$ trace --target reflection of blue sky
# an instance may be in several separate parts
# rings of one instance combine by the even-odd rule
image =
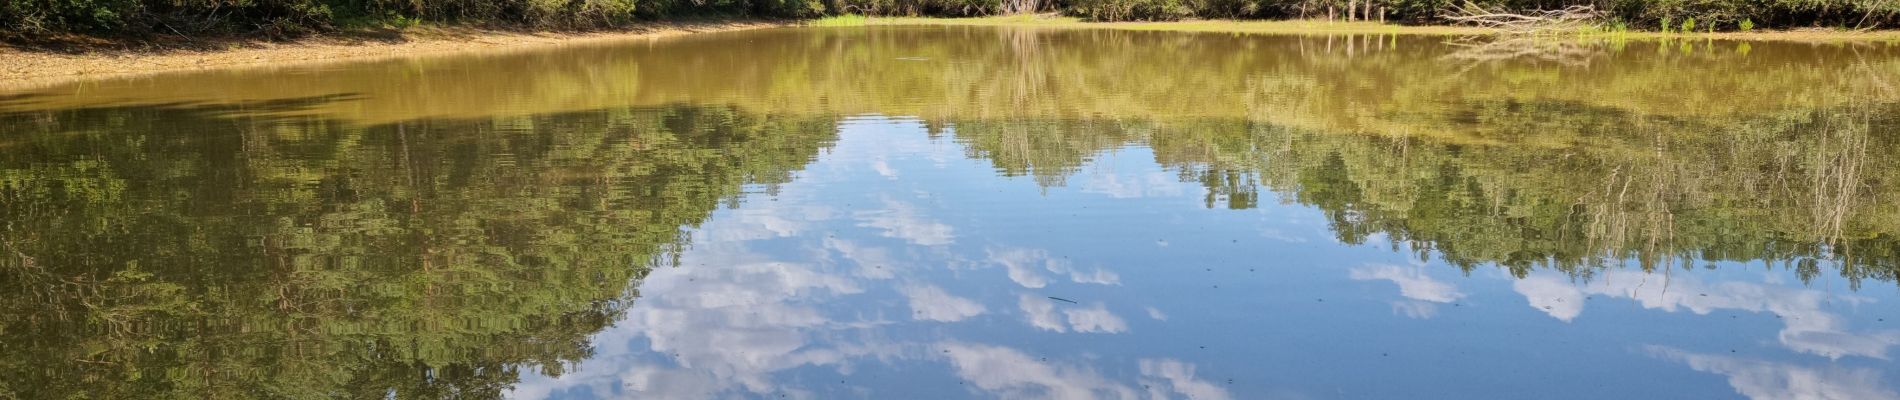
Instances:
[[[1148,150],[1130,146],[1096,158],[1060,187],[1044,190],[1030,177],[1003,178],[948,138],[931,140],[917,122],[859,118],[846,123],[836,147],[773,193],[754,193],[697,228],[678,268],[657,268],[638,288],[640,295],[623,320],[594,338],[597,354],[556,379],[528,373],[513,395],[524,398],[1246,398],[1470,398],[1474,397],[1697,398],[1736,394],[1756,398],[1892,398],[1894,331],[1871,322],[1893,293],[1805,287],[1772,272],[1675,271],[1672,276],[1614,269],[1585,282],[1541,270],[1521,280],[1484,267],[1469,274],[1378,246],[1351,247],[1332,241],[1318,212],[1265,197],[1255,210],[1206,209],[1199,188],[1156,166]]]

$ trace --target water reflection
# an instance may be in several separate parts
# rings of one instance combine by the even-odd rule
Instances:
[[[476,396],[505,389],[524,365],[555,372],[592,354],[587,337],[622,318],[650,262],[682,247],[680,226],[696,224],[745,185],[783,183],[833,137],[827,121],[766,120],[723,108],[671,107],[467,121],[434,120],[364,128],[307,118],[231,117],[230,106],[84,109],[56,114],[9,116],[0,126],[10,143],[3,174],[5,226],[5,339],[10,391],[28,399],[85,393],[108,397],[355,396],[389,392],[403,397]],[[275,108],[289,101],[242,108]]]
[[[1895,205],[1900,103],[1879,81],[1900,64],[1890,48],[1759,44],[1744,52],[1716,43],[1597,43],[1585,58],[1478,60],[1440,41],[1390,37],[1311,38],[985,29],[775,30],[513,56],[376,63],[320,73],[221,72],[195,78],[113,81],[0,97],[0,291],[0,393],[21,397],[928,398],[1184,398],[1611,397],[1894,398],[1895,289],[1900,272]]]

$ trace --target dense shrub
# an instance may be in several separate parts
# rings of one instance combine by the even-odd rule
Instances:
[[[1194,15],[1189,5],[1200,0],[1072,0],[1067,12],[1099,20],[1119,21],[1128,20],[1168,20]],[[1225,1],[1229,3],[1238,3],[1238,1]]]
[[[5,0],[0,2],[0,34],[76,33],[145,34],[259,33],[269,35],[293,35],[345,26],[397,21],[423,21],[577,28],[611,26],[637,20],[687,15],[715,15],[796,18],[843,14],[886,15],[969,16],[1028,11],[1058,11],[1092,20],[1164,20],[1190,18],[1346,18],[1349,7],[1363,18],[1368,7],[1392,22],[1440,23],[1439,14],[1458,0]],[[1517,10],[1552,9],[1574,4],[1594,5],[1618,25],[1650,29],[1681,29],[1683,22],[1694,18],[1696,30],[1737,30],[1747,21],[1751,26],[1772,27],[1824,26],[1831,27],[1891,26],[1900,22],[1900,1],[1884,0],[1474,0],[1483,6]]]
[[[0,33],[29,34],[68,32],[102,34],[150,34],[260,33],[270,35],[290,35],[331,29],[345,25],[414,20],[556,28],[584,28],[616,25],[640,19],[699,14],[742,16],[797,17],[817,16],[827,11],[821,0],[5,0],[0,2]]]

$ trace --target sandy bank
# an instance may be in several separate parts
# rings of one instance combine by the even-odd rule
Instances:
[[[0,91],[28,88],[76,80],[167,72],[257,66],[276,67],[319,63],[551,46],[671,36],[694,33],[740,30],[784,26],[792,23],[757,21],[736,22],[656,22],[614,31],[572,32],[528,32],[463,28],[422,27],[374,32],[351,32],[311,37],[287,42],[235,39],[200,40],[144,44],[103,43],[99,44],[71,43],[42,47],[0,44]]]

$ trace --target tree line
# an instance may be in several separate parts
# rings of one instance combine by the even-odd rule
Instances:
[[[423,22],[548,29],[606,28],[648,21],[701,16],[768,18],[810,18],[838,15],[892,15],[953,17],[1032,13],[1059,13],[1094,20],[1170,20],[1199,18],[1368,20],[1419,24],[1446,23],[1441,14],[1466,0],[11,0],[0,3],[0,33],[16,36],[67,33],[126,36],[248,34],[281,37],[372,26],[401,25]],[[1900,1],[1870,0],[1471,0],[1475,5],[1496,10],[1545,10],[1583,4],[1597,9],[1605,27],[1623,29],[1717,31],[1816,26],[1858,28],[1889,26],[1900,21]]]

